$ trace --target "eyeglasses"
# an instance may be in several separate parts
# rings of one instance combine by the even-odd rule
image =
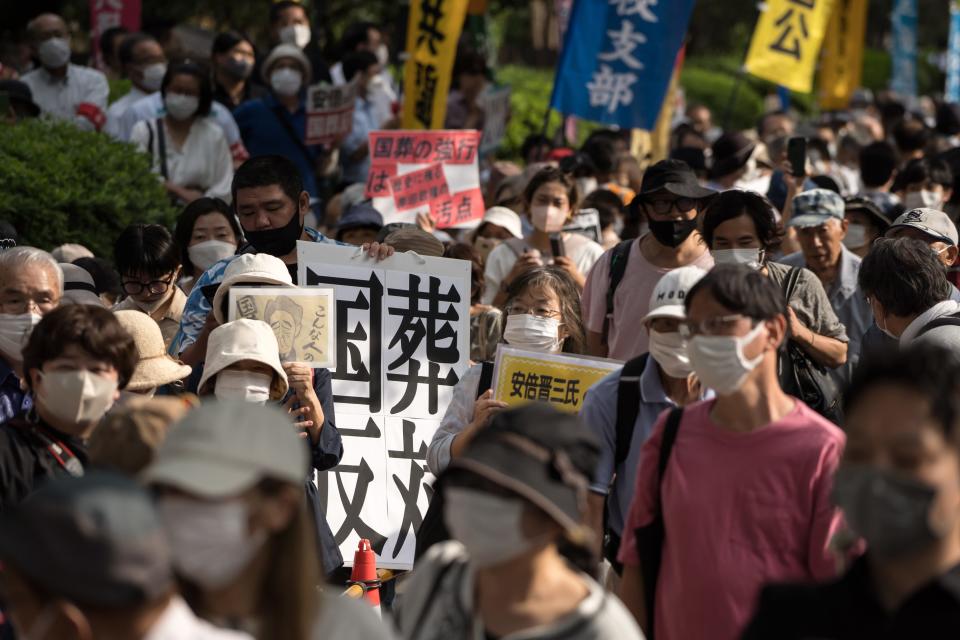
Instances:
[[[166,293],[173,281],[173,277],[166,280],[155,280],[147,283],[143,283],[139,281],[124,281],[122,285],[124,292],[129,295],[137,295],[141,293],[146,289],[150,294],[159,294]]]
[[[734,315],[720,316],[711,318],[698,322],[694,322],[690,320],[684,320],[679,323],[678,331],[682,338],[689,340],[695,336],[700,335],[714,336],[721,335],[730,335],[736,322],[740,319],[747,316],[740,314],[732,314]],[[751,324],[754,325],[755,321],[751,318]]]
[[[661,199],[648,201],[648,205],[652,208],[655,213],[662,215],[669,213],[674,207],[677,211],[686,212],[696,207],[697,200],[691,198],[681,197],[674,199]]]
[[[561,312],[557,310],[541,307],[533,309],[527,309],[520,305],[511,305],[505,308],[507,315],[518,315],[527,314],[541,318],[557,318],[561,317]]]

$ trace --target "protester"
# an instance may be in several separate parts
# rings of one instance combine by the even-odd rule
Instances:
[[[371,78],[367,88],[367,98],[371,102],[374,115],[375,128],[380,128],[395,117],[398,95],[394,80],[388,67],[390,60],[390,53],[380,28],[374,23],[363,21],[349,24],[340,39],[340,49],[342,60],[331,67],[330,72],[334,84],[341,85],[346,83],[343,64],[349,54],[364,51],[374,53],[380,66],[379,74]]]
[[[484,265],[491,252],[504,241],[511,238],[522,239],[523,235],[520,216],[512,210],[503,206],[494,206],[487,210],[472,235],[472,246],[477,253]]]
[[[167,71],[167,60],[163,50],[155,38],[143,33],[125,35],[117,54],[123,78],[129,79],[131,86],[129,92],[112,102],[106,114],[107,120],[105,132],[115,137],[120,137],[120,120],[128,108],[141,99],[161,89],[162,82]]]
[[[679,324],[685,317],[683,302],[690,290],[706,273],[697,267],[687,266],[670,271],[660,279],[651,297],[649,314],[640,323],[650,337],[650,352],[636,358],[590,387],[580,413],[585,425],[595,434],[600,445],[599,462],[591,479],[589,499],[591,525],[602,545],[601,554],[621,574],[623,568],[616,559],[623,533],[625,520],[632,500],[641,448],[650,435],[656,421],[664,411],[714,396],[711,392],[701,386],[693,371],[687,351],[687,342],[679,333]]]
[[[102,31],[98,42],[100,54],[105,66],[104,72],[109,80],[115,80],[122,77],[122,66],[119,59],[119,50],[120,46],[129,33],[128,29],[122,26],[112,26]]]
[[[39,323],[43,316],[57,307],[63,294],[63,274],[55,260],[48,253],[32,247],[22,246],[0,251],[0,423],[5,423],[17,415],[25,412],[32,407],[32,398],[25,390],[25,380],[22,367],[23,361],[22,351],[34,327]]]
[[[904,206],[908,210],[923,208],[942,210],[943,206],[952,198],[953,176],[949,166],[943,160],[920,158],[909,161],[898,173],[891,190],[899,196]]]
[[[847,232],[843,240],[844,245],[852,252],[862,259],[866,256],[874,242],[885,234],[890,225],[891,221],[875,203],[865,198],[855,196],[845,198],[845,219],[848,223]]]
[[[921,208],[911,210],[899,216],[889,228],[885,235],[889,238],[911,238],[925,243],[932,249],[943,266],[949,268],[955,265],[960,254],[960,235],[955,224],[946,213],[934,209]]]
[[[369,608],[316,591],[323,569],[316,553],[316,541],[311,529],[311,517],[303,489],[309,454],[287,418],[279,409],[235,402],[206,403],[172,426],[154,461],[144,472],[144,478],[157,492],[160,518],[171,544],[173,565],[188,601],[197,614],[219,626],[245,630],[260,639],[308,640],[315,624],[335,640],[360,637],[373,639],[387,637]]]
[[[470,359],[472,363],[491,361],[495,360],[497,345],[501,342],[503,326],[502,313],[497,307],[481,304],[480,299],[483,289],[483,263],[481,257],[471,245],[463,243],[450,245],[445,251],[442,257],[469,261],[471,269],[470,310]]]
[[[341,217],[336,227],[336,240],[349,245],[361,246],[375,241],[383,227],[383,217],[369,202],[362,202],[349,207]]]
[[[40,63],[39,67],[23,75],[20,80],[30,88],[33,102],[37,104],[43,113],[55,118],[75,123],[79,128],[90,131],[102,129],[105,124],[109,87],[105,75],[97,70],[72,64],[70,60],[71,52],[71,34],[64,20],[56,14],[44,13],[32,19],[27,26],[31,50]]]
[[[840,515],[830,502],[832,474],[844,446],[844,433],[799,401],[784,394],[778,383],[778,351],[788,335],[787,307],[779,287],[755,270],[739,265],[719,265],[694,286],[684,301],[687,317],[680,330],[689,341],[688,352],[692,368],[702,384],[716,392],[716,398],[664,414],[642,449],[636,487],[619,556],[625,567],[619,595],[644,629],[654,629],[657,640],[698,637],[707,629],[717,638],[736,638],[748,620],[761,585],[783,579],[826,579],[836,575],[836,562],[827,545],[840,525]],[[653,586],[644,581],[643,568],[656,557],[663,557]],[[665,471],[657,465],[662,444],[672,450]],[[658,522],[663,524],[666,535],[655,542],[649,531]]]
[[[50,253],[59,263],[72,263],[78,259],[84,257],[94,257],[93,252],[82,244],[74,243],[65,243],[53,249]]]
[[[898,197],[890,192],[895,178],[898,161],[896,149],[890,144],[886,142],[875,142],[862,148],[859,157],[860,172],[863,189],[860,195],[876,204],[886,216],[891,217],[900,201]]]
[[[601,233],[601,246],[606,250],[613,249],[621,240],[620,235],[623,231],[624,223],[624,207],[621,198],[613,192],[606,189],[598,189],[586,196],[582,204],[583,210],[595,209],[599,217]]]
[[[186,380],[191,373],[191,368],[168,355],[160,328],[150,316],[137,310],[120,310],[114,312],[117,320],[133,339],[136,346],[138,355],[136,367],[126,387],[121,393],[119,401],[121,404],[134,397],[151,397],[155,395],[178,395],[183,389],[182,381]]]
[[[271,47],[282,45],[291,45],[301,50],[309,62],[309,75],[317,82],[331,82],[330,72],[319,47],[314,39],[309,16],[305,5],[296,0],[279,0],[271,4],[269,15],[269,34]]]
[[[120,278],[110,262],[102,258],[92,257],[74,259],[72,263],[88,272],[93,278],[96,293],[108,308],[113,307],[123,294]]]
[[[151,156],[154,171],[162,176],[167,191],[175,201],[187,204],[203,196],[229,199],[229,188],[233,175],[233,163],[228,143],[222,129],[209,118],[212,102],[212,88],[207,74],[197,65],[189,62],[171,65],[163,78],[160,90],[167,115],[154,121],[141,119],[132,129],[130,139],[139,149]]]
[[[250,80],[255,64],[255,49],[252,41],[237,31],[225,31],[217,34],[213,41],[211,52],[211,59],[213,74],[213,99],[233,112],[242,103],[260,97],[264,94],[264,89]]]
[[[108,310],[88,305],[71,305],[47,312],[33,330],[23,352],[24,383],[34,399],[33,407],[0,426],[0,512],[24,500],[42,480],[55,475],[81,476],[87,461],[85,441],[132,376],[137,360],[137,351],[133,340]]]
[[[410,640],[471,637],[515,637],[558,640],[562,638],[639,639],[643,637],[620,602],[588,576],[569,564],[559,550],[563,545],[589,549],[590,531],[582,524],[587,484],[597,459],[597,442],[575,417],[539,404],[498,414],[450,465],[440,480],[446,495],[445,520],[456,541],[435,545],[415,568],[397,612],[401,637]]]
[[[525,240],[507,240],[491,251],[487,258],[485,269],[485,289],[482,300],[486,304],[503,305],[512,282],[529,269],[549,263],[566,270],[579,288],[583,288],[587,274],[602,253],[602,247],[582,235],[563,232],[564,225],[570,221],[577,209],[578,192],[573,180],[556,168],[548,167],[539,171],[529,182],[523,192],[525,207],[535,229]],[[563,251],[562,255],[554,255],[552,245],[555,241]]]
[[[454,87],[448,95],[444,129],[471,129],[482,130],[484,126],[485,112],[480,102],[480,98],[487,86],[490,76],[485,57],[479,52],[463,48],[457,55],[452,75]]]
[[[242,640],[250,635],[222,630],[198,619],[177,592],[171,561],[171,552],[149,493],[131,480],[113,473],[97,472],[80,478],[58,479],[38,490],[31,499],[4,518],[0,532],[0,556],[3,562],[4,599],[8,602],[19,637],[41,640],[47,638],[190,638],[196,640]]]
[[[744,135],[738,132],[728,132],[720,136],[712,145],[712,163],[708,171],[708,176],[711,182],[707,185],[711,190],[722,191],[736,187],[744,187],[743,183],[748,171],[748,163],[756,148],[756,143],[750,140]]]
[[[342,68],[346,82],[355,82],[357,92],[354,102],[352,129],[342,143],[341,157],[342,171],[341,180],[344,185],[366,183],[370,166],[369,134],[375,130],[383,128],[396,128],[398,121],[393,119],[381,124],[378,119],[371,93],[372,84],[381,77],[380,65],[375,54],[368,51],[359,51],[348,55],[343,59]]]
[[[60,301],[60,305],[77,304],[88,304],[104,308],[104,303],[96,293],[96,288],[93,278],[84,268],[68,263],[60,263],[59,267],[63,275],[63,294]]]
[[[867,541],[867,552],[838,580],[815,585],[774,585],[763,589],[754,618],[742,637],[746,640],[798,638],[848,639],[909,637],[947,639],[960,634],[960,605],[955,588],[960,564],[960,449],[957,423],[959,414],[957,381],[960,371],[947,353],[931,345],[914,344],[901,351],[890,351],[859,368],[845,396],[847,447],[835,480],[834,498],[852,527]]]
[[[567,271],[556,266],[531,268],[513,280],[507,292],[503,338],[505,343],[518,348],[541,352],[582,354],[584,349],[583,327],[580,320],[579,295],[575,284]],[[493,398],[493,393],[489,386],[492,380],[492,363],[472,365],[455,386],[449,405],[427,451],[427,466],[436,476],[448,466],[451,459],[457,457],[477,433],[483,431],[492,415],[507,405]]]
[[[187,296],[175,285],[181,269],[179,248],[165,227],[155,224],[135,224],[126,228],[117,238],[114,248],[114,255],[126,297],[114,307],[114,311],[125,310],[138,310],[148,315],[159,325],[165,345],[169,346],[178,329]]]
[[[789,223],[796,231],[801,251],[787,256],[780,260],[782,264],[792,267],[805,267],[814,273],[820,280],[836,315],[845,328],[848,340],[848,366],[843,370],[837,370],[837,381],[847,376],[852,366],[856,364],[862,338],[872,321],[872,315],[865,297],[856,284],[861,260],[842,244],[848,228],[843,200],[837,193],[823,189],[814,189],[798,194],[793,201],[793,215]]]
[[[0,80],[0,96],[6,97],[8,107],[6,112],[0,113],[0,121],[11,125],[23,120],[40,116],[40,107],[33,102],[31,90],[28,85],[18,80]]]
[[[174,234],[175,241],[180,251],[180,259],[182,267],[182,276],[176,283],[186,295],[191,292],[194,283],[204,272],[218,262],[234,255],[243,236],[242,231],[236,217],[227,204],[218,198],[205,198],[197,199],[185,207],[178,217]]]
[[[697,216],[714,192],[700,186],[693,172],[683,162],[668,160],[656,163],[645,171],[642,187],[629,209],[636,218],[642,213],[649,222],[650,232],[606,252],[589,274],[583,293],[584,324],[587,330],[588,351],[592,355],[628,360],[648,351],[648,337],[645,332],[636,330],[636,319],[646,317],[651,294],[662,276],[672,269],[692,265],[708,271],[713,265],[713,260],[697,229]]]

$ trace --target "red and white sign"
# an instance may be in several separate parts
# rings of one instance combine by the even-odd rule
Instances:
[[[383,216],[385,224],[395,222],[415,222],[417,213],[429,213],[437,222],[438,228],[469,228],[477,225],[484,214],[484,203],[480,186],[478,160],[481,134],[477,131],[454,130],[448,131],[381,131],[370,132],[369,141],[371,162],[365,196],[372,198],[372,204]]]
[[[99,47],[100,36],[107,30],[113,27],[121,26],[132,32],[140,31],[141,11],[141,0],[90,0],[90,17],[92,45],[97,68],[104,69],[105,65]]]
[[[308,88],[306,104],[306,126],[305,145],[321,144],[329,144],[348,135],[352,131],[357,85],[353,83],[338,86],[318,85]]]

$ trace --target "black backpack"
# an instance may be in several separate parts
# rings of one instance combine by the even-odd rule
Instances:
[[[603,344],[607,344],[609,329],[609,323],[614,311],[614,295],[617,288],[624,277],[629,257],[630,249],[632,244],[635,240],[623,240],[614,247],[611,254],[609,272],[609,282],[606,297],[606,311],[602,327],[602,340]]]

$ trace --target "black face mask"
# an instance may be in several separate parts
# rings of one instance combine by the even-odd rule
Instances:
[[[661,221],[650,219],[648,224],[650,231],[658,242],[662,245],[675,248],[683,243],[693,232],[697,228],[696,220],[666,221]]]
[[[264,253],[279,257],[286,256],[296,248],[296,243],[302,234],[303,228],[300,220],[299,211],[295,211],[289,222],[282,228],[253,231],[244,231],[246,238],[258,253]]]

